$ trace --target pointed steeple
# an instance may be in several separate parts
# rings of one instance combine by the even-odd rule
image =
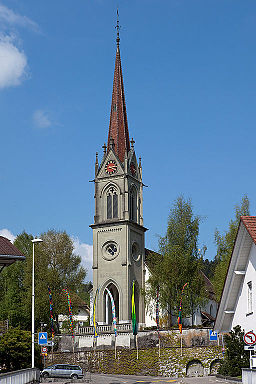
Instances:
[[[117,38],[116,40],[117,44],[115,66],[113,86],[112,99],[110,118],[109,132],[108,137],[108,143],[107,150],[109,151],[111,147],[111,138],[114,142],[114,149],[116,154],[122,163],[124,161],[125,153],[129,153],[130,147],[129,134],[128,127],[126,109],[123,80],[119,44],[120,40],[119,35],[119,28],[118,10],[117,12]]]

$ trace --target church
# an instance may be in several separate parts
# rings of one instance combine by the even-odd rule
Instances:
[[[133,281],[135,285],[135,298],[136,318],[139,328],[156,326],[155,313],[150,313],[145,306],[145,298],[142,293],[145,289],[150,272],[147,263],[147,256],[152,252],[156,258],[160,255],[145,248],[145,234],[147,230],[143,223],[143,190],[141,157],[137,160],[133,137],[130,141],[128,126],[120,52],[119,23],[117,20],[116,54],[109,128],[107,143],[103,145],[103,156],[100,162],[96,153],[94,186],[95,184],[95,208],[94,223],[90,226],[93,231],[93,290],[91,294],[90,315],[92,319],[93,301],[97,291],[97,301],[95,311],[95,317],[98,325],[112,325],[112,307],[108,290],[114,299],[117,324],[131,324],[132,294]],[[207,302],[204,308],[197,308],[193,318],[184,319],[186,326],[195,325],[205,325],[212,326],[217,312],[217,302],[215,301],[212,284],[203,273],[205,279]],[[148,303],[151,308],[156,305]],[[173,322],[177,322],[176,316]]]
[[[96,152],[95,171],[95,211],[94,222],[91,226],[93,233],[93,298],[98,288],[98,295],[96,309],[96,320],[99,325],[112,324],[112,315],[111,304],[106,289],[110,291],[113,297],[115,304],[117,323],[131,323],[131,301],[133,280],[135,284],[135,296],[136,316],[139,327],[145,324],[145,311],[144,298],[141,292],[145,285],[145,235],[146,229],[143,224],[143,190],[141,158],[137,159],[134,146],[135,141],[129,137],[122,69],[119,42],[119,22],[117,22],[116,54],[111,108],[107,144],[103,145],[103,157],[100,163]]]

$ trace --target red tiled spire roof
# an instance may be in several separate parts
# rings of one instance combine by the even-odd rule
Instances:
[[[256,245],[256,216],[241,216],[241,220],[245,226],[253,241]]]
[[[128,127],[125,101],[123,79],[122,75],[121,60],[119,46],[119,36],[118,34],[116,56],[114,76],[112,98],[109,130],[108,139],[108,143],[107,150],[111,149],[110,140],[112,138],[114,142],[114,150],[118,157],[121,162],[124,162],[125,152],[129,152],[130,146]]]

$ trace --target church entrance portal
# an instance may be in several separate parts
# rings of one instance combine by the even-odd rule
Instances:
[[[105,289],[104,294],[104,304],[105,312],[104,310],[105,316],[105,318],[104,319],[106,324],[112,324],[113,319],[112,316],[112,308],[111,301],[109,295]],[[113,297],[115,305],[115,312],[117,320],[117,324],[119,321],[119,293],[117,287],[112,283],[110,283],[107,287],[108,289],[111,293]]]

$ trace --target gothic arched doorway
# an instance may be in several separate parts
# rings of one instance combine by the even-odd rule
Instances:
[[[112,324],[112,308],[111,301],[106,289],[104,291],[104,320],[106,324]],[[117,288],[114,283],[109,283],[106,288],[110,291],[114,300],[115,306],[115,312],[117,320],[117,324],[119,321],[119,293]]]

